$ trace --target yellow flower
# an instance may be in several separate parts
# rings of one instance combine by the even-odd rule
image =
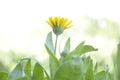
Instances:
[[[72,27],[71,25],[72,21],[68,21],[70,20],[68,18],[58,17],[50,17],[48,21],[46,22],[53,28],[53,32],[57,35],[60,35],[64,30],[65,29]]]

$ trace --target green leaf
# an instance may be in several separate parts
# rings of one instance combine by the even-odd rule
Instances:
[[[8,80],[16,80],[21,77],[23,77],[23,68],[20,62],[19,62],[13,70],[13,71],[9,73],[8,78]]]
[[[93,47],[89,45],[84,45],[84,41],[82,42],[71,52],[70,53],[67,57],[66,55],[66,59],[64,60],[69,59],[73,57],[73,55],[80,56],[83,54],[84,54],[91,51],[96,51],[98,50]]]
[[[94,80],[94,76],[93,69],[93,64],[92,60],[90,60],[86,73],[86,75],[85,80]]]
[[[48,47],[49,46],[45,45],[47,51],[50,57],[54,60],[55,64],[59,65],[57,64],[59,64],[58,60],[52,52]]]
[[[58,69],[59,66],[57,61],[56,63],[55,60],[51,57],[50,56],[49,61],[50,71],[51,79],[53,80],[55,74],[57,69]]]
[[[44,80],[44,74],[43,69],[39,63],[36,63],[34,68],[33,73],[32,80]]]
[[[96,63],[94,67],[94,73],[97,73],[98,67],[98,63]]]
[[[110,77],[110,76],[109,72],[101,71],[102,72],[98,72],[95,76],[95,80],[111,80]]]
[[[65,57],[70,51],[70,39],[69,37],[65,44],[64,49],[61,54],[61,55]]]
[[[80,80],[82,72],[82,68],[81,64],[82,64],[81,60],[77,57],[78,58],[74,58],[70,60],[65,61],[58,69],[56,72],[54,79],[55,80]]]
[[[83,63],[82,67],[83,65],[83,72],[86,73],[91,61],[91,59],[89,55],[88,57],[84,59]]]
[[[80,53],[83,47],[84,43],[84,41],[82,42],[71,52],[69,52],[71,53],[67,55],[65,59],[66,60],[72,58],[72,56],[77,54]]]
[[[53,44],[52,39],[52,33],[50,33],[52,32],[48,33],[45,44],[45,47],[50,57],[49,60],[50,71],[51,79],[53,79],[55,73],[59,65],[59,62],[57,58],[55,57],[54,52]]]
[[[105,73],[105,71],[100,71],[102,72],[98,72],[95,76],[95,80],[103,80]]]
[[[49,32],[46,38],[46,40],[45,44],[49,49],[53,54],[54,52],[54,50],[52,37],[52,32]]]
[[[82,49],[83,49],[85,41],[84,43],[84,41],[80,43],[70,54],[73,54],[71,55],[76,54],[81,54]]]
[[[47,78],[49,77],[47,77],[46,76],[44,80],[49,80],[51,80]]]
[[[54,51],[52,39],[52,33],[50,33],[52,32],[48,33],[45,44],[45,47],[50,57],[51,57],[55,60],[54,61],[58,62],[58,61],[54,54]]]
[[[56,71],[59,66],[59,61],[58,60],[54,55],[49,49],[45,44],[45,46],[50,56],[49,59],[50,72],[50,73],[52,80]]]
[[[31,59],[29,59],[26,64],[24,69],[25,75],[26,76],[29,78],[31,78]]]
[[[80,53],[78,54],[81,55],[85,53],[93,51],[95,51],[99,50],[89,45],[84,45]]]
[[[8,76],[8,73],[4,72],[0,72],[0,80],[7,80]]]
[[[32,72],[31,72],[31,78],[29,78],[27,76],[21,77],[20,78],[27,78],[28,80],[34,80],[34,79],[32,79],[33,78],[33,72],[35,72],[36,71],[37,72],[37,70],[35,69],[36,64],[39,65],[42,69],[43,70],[46,76],[45,76],[45,80],[50,80],[48,73],[47,72],[44,67],[39,63],[39,61],[34,58],[24,58],[20,60],[22,62],[25,60],[25,62],[26,62],[27,59],[27,63],[25,63],[25,66],[31,65],[32,69],[31,69]],[[35,63],[35,66],[33,68],[31,61],[32,60],[38,63]],[[27,74],[29,71],[26,71]],[[39,70],[38,70],[39,73]],[[23,64],[24,65],[24,64]],[[27,67],[26,67],[27,68]],[[24,71],[25,71],[25,70]],[[19,79],[19,78],[18,79]]]
[[[31,80],[26,77],[23,77],[21,78],[16,79],[19,80]]]
[[[82,77],[78,80],[85,80],[84,76],[80,76]]]
[[[117,72],[116,76],[118,79],[119,80],[120,80],[120,61],[119,63],[120,59],[120,41],[117,47],[117,52],[115,62],[116,74]]]

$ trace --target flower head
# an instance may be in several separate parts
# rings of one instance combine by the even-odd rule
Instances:
[[[72,21],[68,21],[70,20],[68,18],[58,17],[50,17],[48,21],[47,22],[52,28],[54,33],[57,35],[60,35],[64,30],[65,29],[72,27],[71,25]]]

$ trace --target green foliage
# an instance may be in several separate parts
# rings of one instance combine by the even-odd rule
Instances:
[[[92,60],[89,60],[89,61],[86,73],[85,80],[94,80],[93,68],[93,64]]]
[[[10,73],[0,72],[0,80],[46,80],[44,79],[49,80],[50,80],[48,75],[46,71],[40,63],[37,63],[39,62],[35,60],[30,58],[23,58],[25,59],[21,59],[20,61]],[[35,64],[31,62],[32,59],[35,63]]]
[[[17,80],[30,80],[26,77],[20,77],[22,78],[18,78]]]
[[[89,45],[84,45],[84,41],[80,43],[74,50],[69,53],[70,54],[66,56],[65,60],[72,58],[74,56],[81,56],[81,55],[91,51],[95,51],[98,50],[93,47]]]
[[[57,57],[54,53],[55,48],[54,48],[52,40],[52,32],[51,32],[49,33],[48,33],[45,44],[45,47],[49,56],[49,65],[50,73],[48,73],[45,69],[36,59],[30,58],[24,58],[19,61],[13,70],[9,73],[0,72],[0,80],[111,80],[109,71],[108,67],[109,66],[105,67],[105,70],[97,71],[98,65],[97,67],[97,62],[95,65],[94,62],[90,55],[86,55],[86,53],[93,51],[97,51],[98,50],[90,45],[84,45],[85,41],[81,42],[74,50],[70,51],[70,46],[71,48],[70,41],[70,37],[66,42],[63,51],[58,54],[60,54],[60,58],[57,58]]]
[[[54,52],[53,44],[52,39],[52,32],[48,33],[45,44],[46,49],[50,57],[49,58],[49,63],[50,69],[51,79],[53,79],[56,71],[59,65],[58,59],[55,57]]]
[[[61,51],[61,56],[58,63],[58,61],[54,61],[58,59],[56,59],[52,58],[54,59],[50,60],[52,62],[49,64],[54,65],[49,67],[51,68],[55,71],[53,71],[53,75],[51,76],[51,80],[92,80],[97,79],[96,74],[98,74],[98,72],[96,72],[98,71],[94,72],[95,68],[97,70],[97,68],[93,66],[93,60],[89,57],[91,56],[85,57],[83,58],[82,56],[88,52],[93,51],[97,51],[97,49],[89,45],[84,45],[84,41],[79,44],[74,50],[70,52],[70,38],[68,38],[67,42],[66,40],[65,46],[62,52]],[[57,58],[57,57],[53,55],[55,53],[51,53],[54,51],[50,50],[50,47],[47,47],[50,45],[46,45],[52,43],[51,41],[52,39],[52,35],[50,32],[47,36],[45,46],[50,56],[53,56]],[[61,64],[55,67],[54,63],[55,64]],[[103,79],[101,80],[111,80],[109,79],[105,79],[107,78]],[[52,73],[52,70],[51,71]]]
[[[8,76],[8,73],[4,72],[0,72],[0,80],[6,80]]]
[[[14,69],[13,68],[12,72],[10,72],[8,76],[8,80],[15,80],[23,76],[23,68],[21,64],[22,63],[18,63]]]
[[[65,44],[64,49],[61,54],[61,56],[65,57],[70,51],[70,39],[69,37]]]
[[[79,57],[75,57],[77,58],[74,58],[65,62],[60,66],[56,72],[54,79],[55,80],[79,80],[81,78],[82,74],[82,65],[81,67],[82,62]]]
[[[24,70],[25,73],[28,78],[32,77],[31,76],[31,59],[29,59],[26,64]]]
[[[33,71],[33,75],[32,80],[44,80],[44,73],[42,67],[37,63],[36,63]]]
[[[120,61],[119,63],[120,59],[120,42],[118,45],[116,58],[116,62],[117,64],[116,65],[117,69],[116,73],[117,71],[117,76],[118,80],[120,80]]]
[[[120,61],[119,63],[120,59],[120,41],[119,44],[117,46],[117,51],[115,56],[114,57],[114,70],[115,68],[114,77],[115,75],[116,80],[120,80]]]
[[[110,77],[110,76],[109,72],[101,71],[99,72],[95,75],[95,80],[111,80]]]

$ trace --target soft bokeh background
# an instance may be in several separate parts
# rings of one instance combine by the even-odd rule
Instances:
[[[99,62],[105,61],[106,63],[110,65],[112,64],[111,60],[111,56],[116,50],[116,44],[117,44],[120,37],[120,26],[119,22],[120,22],[119,0],[0,0],[0,64],[1,70],[8,70],[12,68],[13,64],[15,64],[17,60],[21,58],[26,56],[31,57],[31,56],[35,57],[42,62],[46,62],[45,61],[48,57],[44,47],[44,44],[47,33],[52,30],[46,22],[50,16],[55,16],[68,17],[69,19],[75,21],[73,22],[73,26],[71,29],[65,30],[64,34],[60,36],[62,38],[61,42],[64,42],[68,37],[72,37],[71,38],[72,49],[80,42],[84,40],[86,41],[86,44],[90,44],[99,49],[99,51],[94,54],[93,57]],[[62,43],[61,46],[65,46]]]

